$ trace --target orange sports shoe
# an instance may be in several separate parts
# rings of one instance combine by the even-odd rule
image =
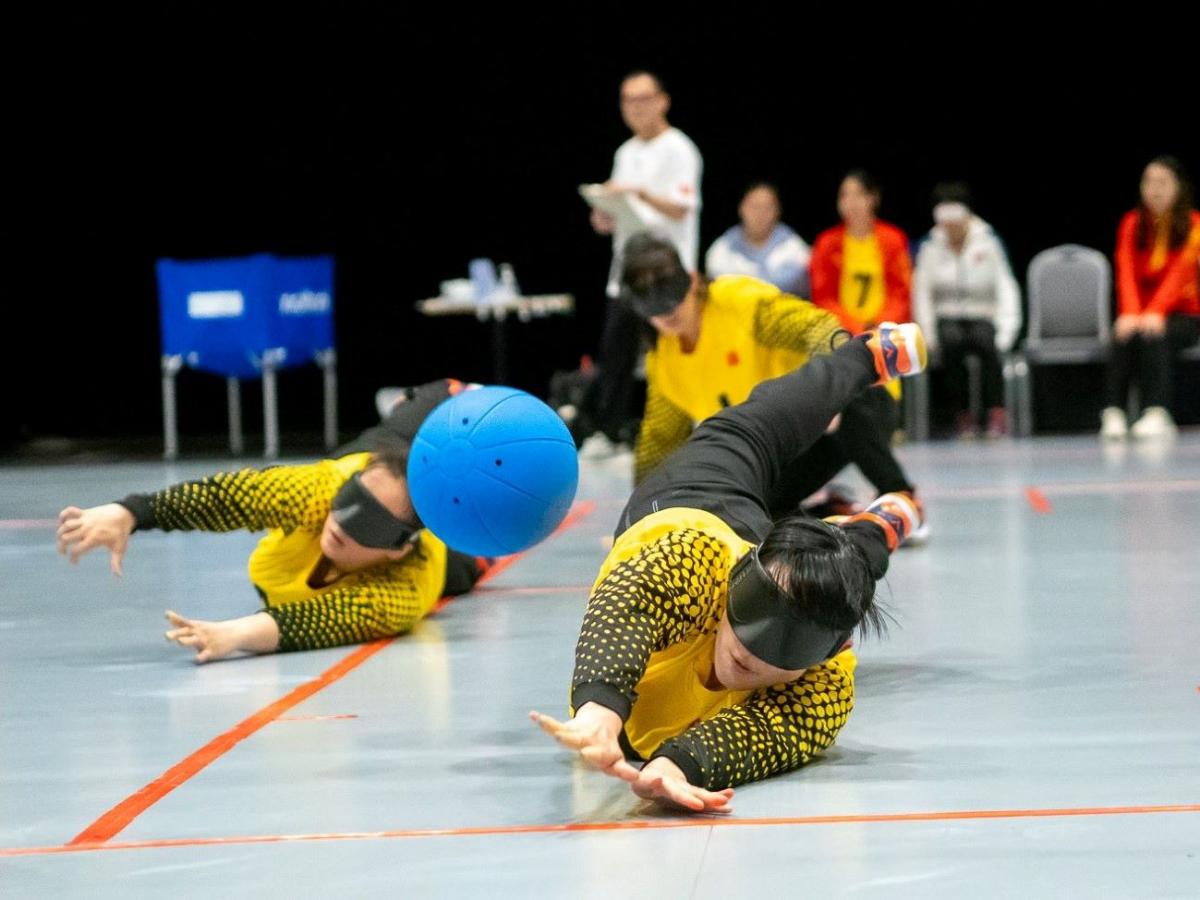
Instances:
[[[915,323],[899,324],[885,321],[875,329],[866,333],[866,345],[872,352],[878,377],[877,384],[882,384],[897,377],[905,377],[917,374],[925,370],[928,360],[927,347],[920,326]]]

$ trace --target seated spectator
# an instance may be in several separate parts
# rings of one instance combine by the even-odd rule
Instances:
[[[812,303],[835,314],[844,328],[855,335],[886,322],[907,323],[911,318],[911,263],[906,235],[897,227],[878,219],[876,213],[881,201],[881,191],[873,178],[861,169],[846,174],[839,188],[837,204],[842,223],[819,234],[815,241],[810,266]],[[877,409],[872,423],[885,441],[889,441],[899,422],[900,382],[894,381],[886,386],[872,388],[864,394]]]
[[[823,232],[815,241],[811,262],[811,301],[837,315],[845,329],[855,334],[868,330],[885,321],[906,322],[911,320],[911,264],[906,236],[900,229],[875,217],[882,197],[878,184],[865,172],[857,170],[846,175],[839,189],[838,208],[842,223]]]
[[[1179,160],[1163,155],[1148,163],[1141,180],[1139,208],[1126,213],[1119,226],[1116,254],[1118,314],[1115,322],[1108,371],[1106,406],[1102,414],[1101,436],[1117,440],[1129,432],[1139,438],[1174,434],[1175,424],[1168,409],[1171,399],[1171,352],[1197,342],[1200,337],[1200,291],[1197,260],[1200,253],[1200,213],[1193,209],[1191,186]],[[1140,388],[1142,415],[1129,429],[1124,409],[1131,387],[1136,383]]]
[[[706,256],[706,270],[710,278],[726,275],[749,275],[774,285],[784,292],[806,298],[809,293],[809,264],[811,249],[792,228],[781,222],[781,205],[777,189],[771,184],[759,181],[751,185],[744,194],[738,209],[741,224],[733,226],[712,244]]]
[[[968,407],[966,360],[969,355],[978,358],[982,377],[982,398],[986,413],[986,432],[989,437],[1000,437],[1008,431],[1004,405],[1000,355],[1011,350],[1021,325],[1020,291],[1007,259],[1003,244],[988,223],[973,213],[969,189],[961,183],[943,183],[934,190],[933,217],[936,223],[919,249],[914,272],[913,316],[926,334],[931,351],[939,351],[946,370],[957,431],[960,437],[977,437],[981,426]]]

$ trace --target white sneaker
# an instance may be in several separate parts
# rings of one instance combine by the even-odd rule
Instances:
[[[1106,407],[1102,412],[1102,421],[1100,436],[1105,439],[1117,440],[1125,437],[1128,431],[1126,415],[1123,410],[1116,407]]]
[[[587,459],[607,459],[617,454],[617,446],[602,432],[596,432],[584,440],[580,448],[580,456]]]
[[[904,547],[914,548],[926,545],[930,541],[931,531],[928,519],[922,519],[919,525],[914,529],[901,546]]]
[[[375,396],[375,404],[381,420],[386,419],[393,409],[398,401],[405,396],[405,389],[400,387],[388,387],[378,390]]]
[[[1130,429],[1130,433],[1136,438],[1152,438],[1172,436],[1177,433],[1177,428],[1169,412],[1161,406],[1148,407]]]

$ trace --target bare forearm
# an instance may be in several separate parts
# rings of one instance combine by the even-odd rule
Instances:
[[[280,632],[276,620],[266,612],[261,612],[232,620],[228,623],[235,627],[237,650],[259,654],[273,653],[277,651],[280,643]]]

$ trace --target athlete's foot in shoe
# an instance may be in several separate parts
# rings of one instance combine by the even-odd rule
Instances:
[[[1138,420],[1130,427],[1129,432],[1134,438],[1164,438],[1173,436],[1178,430],[1171,415],[1164,407],[1154,406],[1146,409]]]
[[[922,329],[915,323],[902,323],[884,322],[871,332],[866,333],[865,343],[874,358],[876,373],[878,377],[877,384],[883,384],[895,378],[911,376],[922,372],[927,366],[928,354]]]
[[[630,453],[630,447],[623,443],[615,442],[602,432],[596,432],[589,437],[580,444],[580,455],[586,459],[597,460],[609,459]]]
[[[1102,412],[1102,421],[1100,434],[1103,439],[1110,440],[1118,440],[1124,438],[1128,433],[1128,424],[1125,412],[1117,407],[1106,407]]]
[[[375,397],[376,408],[381,420],[386,420],[399,404],[405,402],[408,398],[408,388],[398,387],[388,387],[377,390]]]
[[[918,510],[919,520],[913,529],[908,535],[901,547],[906,548],[920,547],[928,543],[930,536],[930,527],[926,508],[922,500],[917,497],[916,489],[899,492],[909,498]]]
[[[959,412],[956,418],[955,431],[957,437],[961,440],[973,440],[979,437],[979,428],[974,416],[970,411]]]

